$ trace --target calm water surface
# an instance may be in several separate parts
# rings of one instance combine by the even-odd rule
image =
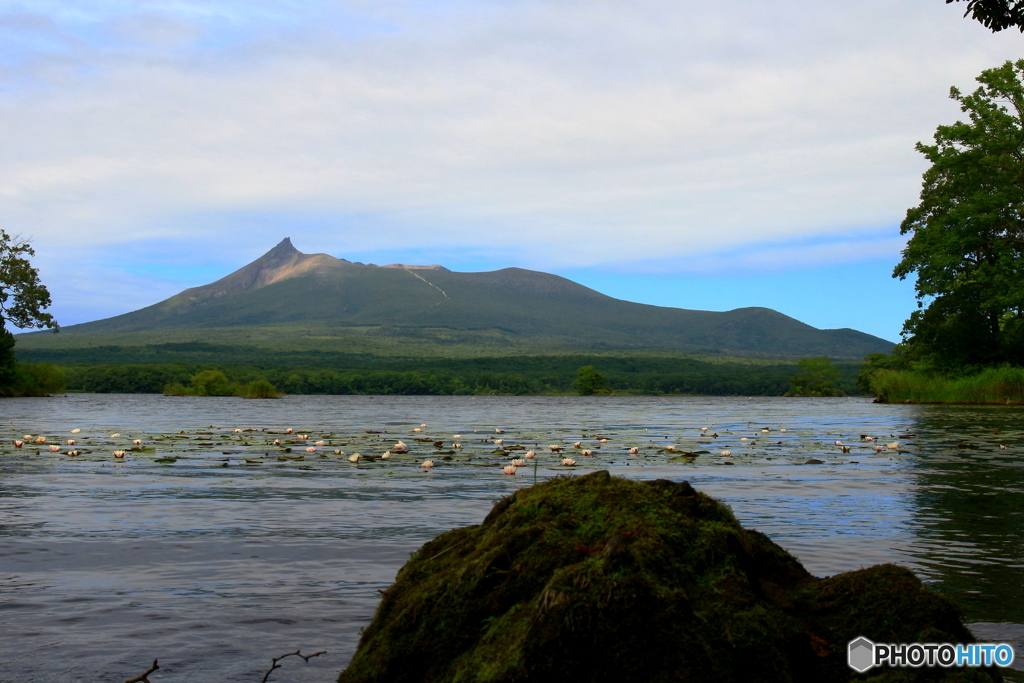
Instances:
[[[162,667],[151,680],[202,682],[258,682],[276,654],[328,651],[307,664],[287,659],[270,681],[332,681],[348,660],[384,589],[411,552],[443,530],[480,522],[495,500],[523,486],[567,471],[547,446],[560,445],[578,461],[578,474],[604,468],[626,477],[683,479],[729,504],[744,525],[764,531],[822,577],[886,561],[903,564],[959,603],[979,638],[1012,641],[1024,660],[1024,412],[1020,407],[946,407],[873,404],[863,399],[766,399],[635,397],[289,397],[278,401],[74,394],[63,398],[0,400],[4,429],[0,461],[0,681],[122,681],[143,672],[155,657]],[[500,468],[524,451],[501,449],[519,445],[537,450],[536,464],[507,477]],[[350,463],[349,455],[379,456],[400,438],[413,449],[409,455]],[[437,464],[431,472],[419,466],[428,457]],[[595,455],[580,456],[575,441]],[[111,452],[134,448],[122,460]],[[22,449],[12,443],[32,436]]]

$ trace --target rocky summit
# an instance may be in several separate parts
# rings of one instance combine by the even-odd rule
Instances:
[[[704,682],[981,681],[1001,681],[998,671],[966,668],[872,669],[859,676],[847,665],[847,643],[861,636],[880,643],[973,643],[955,606],[926,587],[910,571],[891,564],[823,578],[812,577],[797,560],[760,532],[742,528],[728,508],[684,482],[625,480],[601,471],[584,476],[557,478],[523,489],[500,501],[481,524],[449,531],[426,544],[408,561],[387,591],[339,683],[405,683],[549,681],[625,682],[668,681]]]

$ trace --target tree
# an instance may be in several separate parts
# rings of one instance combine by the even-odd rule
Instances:
[[[593,366],[587,366],[579,368],[576,383],[579,395],[585,395],[605,394],[609,393],[608,382],[607,376],[600,372]]]
[[[0,324],[6,327],[7,321],[19,328],[58,328],[58,324],[52,315],[42,311],[51,305],[50,296],[46,288],[39,280],[37,269],[32,266],[27,257],[36,255],[28,242],[16,236],[12,236],[0,228]]]
[[[1013,26],[1017,27],[1024,33],[1024,0],[968,0],[967,9],[964,16],[970,16],[994,32],[1000,31]],[[961,0],[946,0],[946,4],[963,1]]]
[[[0,389],[7,390],[15,380],[17,369],[14,353],[15,338],[7,328],[8,321],[18,328],[58,328],[57,323],[51,315],[42,311],[51,304],[49,293],[39,280],[37,270],[31,266],[26,256],[34,256],[35,252],[27,242],[0,229]]]
[[[799,373],[790,379],[790,388],[785,396],[798,396],[829,397],[846,395],[835,386],[840,377],[840,373],[827,356],[801,359],[798,364]]]
[[[968,96],[953,87],[949,96],[958,102],[970,121],[937,127],[932,146],[919,143],[915,146],[933,165],[924,173],[919,205],[908,210],[900,233],[912,235],[892,276],[902,279],[915,273],[918,308],[904,324],[905,345],[936,366],[949,369],[1024,362],[1024,124],[1024,59],[985,71],[976,79],[983,85]]]
[[[0,394],[5,393],[8,388],[15,384],[17,376],[17,364],[14,352],[15,340],[14,336],[6,329],[0,328]]]
[[[191,378],[192,385],[198,395],[203,396],[227,396],[232,395],[236,392],[223,371],[211,369],[199,372]]]

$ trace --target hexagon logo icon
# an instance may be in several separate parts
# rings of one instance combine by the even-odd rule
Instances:
[[[874,643],[864,637],[859,637],[848,644],[848,663],[850,667],[859,673],[863,673],[873,666],[874,650]]]

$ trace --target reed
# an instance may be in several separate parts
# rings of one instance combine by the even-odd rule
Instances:
[[[1024,368],[1004,366],[986,369],[972,375],[952,378],[928,374],[918,371],[880,370],[872,374],[870,381],[871,390],[881,402],[898,403],[1000,404],[1024,404]]]

